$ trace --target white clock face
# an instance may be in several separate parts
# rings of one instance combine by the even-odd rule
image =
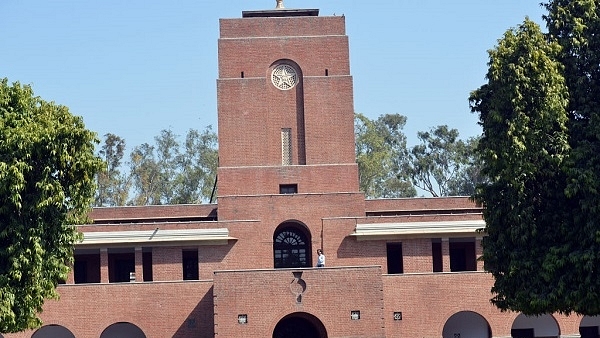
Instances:
[[[274,68],[271,75],[271,79],[274,86],[281,90],[288,90],[293,88],[298,82],[298,76],[296,70],[292,66],[285,64],[280,64]]]

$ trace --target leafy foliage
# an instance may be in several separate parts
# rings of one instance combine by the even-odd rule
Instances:
[[[121,205],[130,191],[133,197],[125,203],[129,205],[147,205],[201,203],[210,199],[215,184],[218,161],[217,136],[210,126],[201,132],[194,129],[189,130],[183,143],[179,143],[179,137],[169,130],[163,130],[155,139],[155,144],[145,143],[134,148],[130,155],[129,172],[122,176],[119,171],[113,169],[113,174],[108,176],[107,185],[103,192],[109,194],[103,198],[113,205]],[[111,159],[121,167],[120,159],[124,148],[120,150],[115,145],[125,145],[124,140],[108,133],[105,145],[99,154],[113,154],[107,157],[105,162],[110,169]],[[98,201],[99,191],[96,201],[99,207]],[[114,143],[118,140],[123,143]]]
[[[572,269],[582,253],[577,251],[580,243],[572,242],[580,227],[572,223],[573,201],[565,195],[567,180],[566,174],[570,151],[567,109],[569,95],[563,72],[563,66],[557,59],[561,51],[561,45],[543,34],[538,25],[526,18],[523,24],[506,32],[496,48],[489,52],[488,83],[472,93],[470,99],[472,110],[479,113],[483,134],[477,149],[484,162],[482,173],[490,180],[479,186],[474,198],[484,206],[487,236],[483,244],[483,257],[486,270],[492,273],[495,279],[492,302],[501,309],[519,311],[529,315],[557,312],[571,312],[588,313],[587,309],[579,307],[579,302],[597,281],[588,281],[583,288],[578,279],[592,277],[586,269]]]
[[[414,185],[436,197],[443,196],[471,196],[474,192],[476,184],[482,181],[479,170],[480,164],[474,150],[478,140],[474,138],[464,141],[458,138],[459,134],[458,129],[450,129],[445,124],[427,132],[418,132],[417,136],[422,143],[413,147],[410,152],[406,164],[406,171]]]
[[[386,114],[373,121],[361,114],[355,114],[356,156],[359,169],[359,182],[361,190],[368,198],[393,197],[412,197],[416,195],[416,191],[402,170],[406,156],[406,136],[401,132],[406,122],[406,117],[398,114]]]
[[[15,332],[40,326],[41,322],[37,315],[41,311],[45,299],[58,297],[55,289],[59,281],[65,280],[73,259],[73,244],[80,238],[74,225],[83,223],[95,191],[94,176],[101,168],[101,160],[94,155],[95,134],[85,129],[82,119],[70,114],[67,108],[35,97],[31,88],[17,83],[9,85],[7,79],[1,79],[0,84],[0,178],[0,332]]]
[[[126,175],[121,174],[120,168],[121,168],[126,144],[125,140],[116,135],[110,133],[105,135],[105,141],[99,153],[100,157],[104,160],[105,166],[104,170],[97,175],[97,189],[95,199],[94,206],[121,206],[125,205],[128,197],[129,191],[131,185],[130,180]]]

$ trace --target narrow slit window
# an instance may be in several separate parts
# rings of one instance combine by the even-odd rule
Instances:
[[[241,78],[244,78],[244,73],[242,70],[241,74]]]
[[[291,165],[292,163],[292,158],[291,135],[291,129],[289,128],[283,128],[281,131],[282,153],[282,165]]]
[[[329,73],[328,69],[325,69],[325,76],[328,76],[329,74]]]

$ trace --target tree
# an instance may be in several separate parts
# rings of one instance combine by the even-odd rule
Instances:
[[[483,243],[483,257],[485,267],[495,278],[492,303],[502,310],[511,310],[530,315],[558,312],[598,314],[600,284],[597,274],[591,271],[598,265],[587,267],[577,265],[582,255],[587,255],[588,248],[578,251],[576,241],[580,226],[573,223],[571,215],[578,213],[576,203],[565,195],[567,184],[566,165],[569,161],[569,132],[567,128],[567,105],[569,96],[561,63],[556,60],[561,50],[560,45],[543,34],[537,24],[527,18],[522,25],[507,31],[494,49],[490,51],[487,76],[488,82],[471,94],[470,101],[473,112],[477,112],[484,132],[477,149],[483,160],[482,174],[489,180],[476,188],[475,200],[483,205],[486,237]],[[587,304],[587,297],[597,298],[590,312],[579,306]]]
[[[182,148],[182,144],[178,140],[178,136],[169,130],[163,130],[159,136],[155,137],[156,147],[147,143],[135,148],[131,155],[131,177],[135,195],[129,203],[135,205],[170,204],[200,203],[209,200],[215,183],[218,162],[217,139],[216,134],[209,125],[202,133],[193,129],[189,130]]]
[[[477,137],[464,141],[459,139],[459,133],[457,129],[449,129],[447,125],[442,125],[425,132],[418,132],[417,136],[422,143],[415,146],[411,149],[405,168],[414,185],[436,197],[456,195],[471,195],[474,191],[474,187],[481,179],[479,172],[479,163],[474,150],[477,143]]]
[[[177,159],[178,167],[179,171],[175,179],[175,191],[172,203],[199,203],[210,200],[215,185],[218,162],[217,136],[210,125],[202,133],[193,129],[189,130],[184,144],[185,150]]]
[[[161,194],[160,190],[162,185],[163,180],[161,170],[154,153],[154,147],[147,143],[142,144],[142,145],[135,147],[130,156],[131,160],[130,164],[131,168],[132,185],[134,192],[133,198],[129,204],[136,205],[156,205],[161,204]]]
[[[99,153],[99,157],[103,158],[105,167],[103,171],[99,172],[97,176],[97,189],[95,199],[94,206],[98,207],[107,206],[121,206],[126,205],[131,184],[128,177],[120,172],[126,144],[125,140],[114,134],[109,133],[105,135],[105,141]]]
[[[95,190],[94,177],[102,167],[101,160],[94,156],[94,144],[98,142],[94,133],[86,130],[81,118],[70,114],[67,107],[45,101],[33,95],[32,87],[15,83],[10,86],[7,79],[1,79],[0,84],[0,178],[0,332],[16,332],[41,326],[41,321],[37,315],[41,311],[45,299],[58,297],[55,288],[59,282],[65,280],[73,259],[73,245],[80,238],[74,225],[84,223]]]
[[[356,158],[359,170],[359,182],[360,188],[368,198],[376,198],[385,197],[389,198],[402,197],[411,197],[416,195],[416,191],[402,170],[406,156],[406,136],[401,132],[406,122],[406,117],[398,114],[386,114],[373,121],[361,114],[355,114]]]

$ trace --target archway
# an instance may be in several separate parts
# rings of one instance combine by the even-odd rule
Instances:
[[[551,338],[558,338],[560,334],[558,325],[554,317],[550,315],[532,316],[527,316],[520,314],[514,321],[511,330],[511,336],[514,338],[534,338],[538,337]]]
[[[273,236],[273,244],[274,268],[288,268],[311,267],[311,238],[310,233],[307,228],[303,224],[295,222],[284,222],[278,226]]]
[[[300,312],[288,315],[281,319],[276,326],[273,332],[273,338],[327,338],[327,333],[325,328],[321,321],[316,317],[307,313]]]
[[[491,329],[486,319],[482,316],[475,312],[469,311],[461,311],[451,316],[446,322],[443,329],[443,338],[452,338],[456,337],[467,338],[491,338]]]
[[[600,316],[584,316],[580,322],[579,331],[581,338],[598,338],[600,335]]]
[[[75,338],[74,334],[66,328],[60,325],[45,325],[38,329],[32,336],[32,338]]]
[[[133,324],[126,322],[118,322],[120,323],[115,323],[107,327],[101,334],[100,338],[119,338],[123,337],[132,338],[147,338],[143,332],[140,328]]]

